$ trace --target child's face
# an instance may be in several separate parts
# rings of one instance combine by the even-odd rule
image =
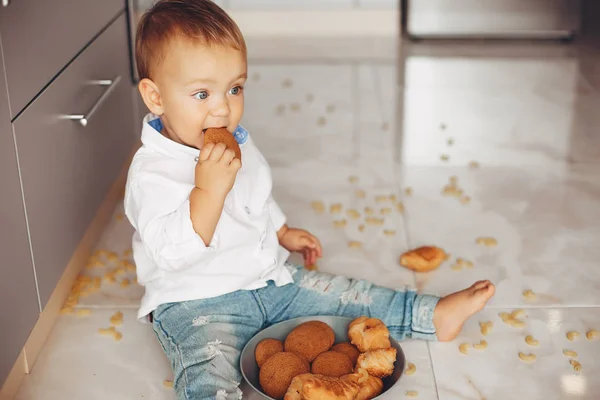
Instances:
[[[231,133],[235,130],[241,119],[244,108],[244,94],[243,89],[247,76],[247,66],[244,54],[230,47],[214,46],[209,47],[183,39],[174,39],[168,45],[165,58],[156,69],[154,82],[147,80],[146,85],[140,81],[140,90],[145,101],[151,111],[161,116],[164,127],[163,134],[175,141],[196,148],[201,148],[204,141],[204,130],[213,127],[226,127]],[[151,86],[155,87],[154,94]]]

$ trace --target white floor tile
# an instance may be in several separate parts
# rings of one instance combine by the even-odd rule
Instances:
[[[527,309],[520,318],[527,325],[523,328],[516,328],[505,324],[499,316],[499,312],[512,312],[514,309],[486,310],[467,323],[463,332],[455,341],[448,343],[433,343],[430,346],[440,400],[484,399],[545,399],[549,400],[580,399],[597,399],[600,392],[600,380],[596,379],[600,371],[600,365],[597,360],[600,355],[600,339],[588,340],[585,333],[592,329],[600,327],[600,309],[548,309],[540,310]],[[494,325],[488,336],[482,336],[479,321],[492,321]],[[520,352],[535,355],[535,361],[524,361],[518,357]],[[569,341],[566,336],[568,331],[576,331],[581,334],[575,341]],[[487,343],[487,349],[473,349],[472,344],[480,343],[483,338]],[[524,341],[530,335],[539,342],[539,346],[531,346]],[[467,356],[459,351],[459,345],[465,343],[470,345]],[[569,359],[574,359],[580,363],[582,369],[576,372]],[[574,358],[565,356],[562,350],[574,350],[578,355]]]

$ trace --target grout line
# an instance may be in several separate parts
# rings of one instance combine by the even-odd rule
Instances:
[[[380,115],[382,122],[389,122],[387,116],[384,111],[383,98],[383,92],[378,72],[374,64],[369,63],[369,69],[371,73],[371,78],[373,82],[373,87],[376,93],[376,100],[378,108],[380,111]]]
[[[589,308],[599,308],[600,310],[600,305],[514,305],[512,306],[487,306],[481,311],[490,310],[499,310],[519,308],[524,309],[538,309],[542,310],[547,309],[566,309]]]
[[[379,110],[381,111],[381,115],[382,121],[387,122],[392,125],[385,114],[383,106],[383,92],[379,72],[373,63],[368,63],[371,73],[371,77],[373,81],[373,86],[375,90],[375,95]],[[393,188],[397,193],[402,200],[402,187],[396,164],[393,160],[392,163],[392,170]],[[406,245],[409,250],[411,247],[409,235],[409,227],[406,210],[401,216],[402,221],[400,229],[397,231],[403,231]],[[412,271],[413,285],[416,289],[418,283],[416,271]],[[406,205],[404,201],[402,205]],[[393,138],[396,138],[395,133]]]
[[[438,400],[439,400],[439,391],[436,378],[434,364],[432,356],[432,354],[430,346],[430,342],[426,342],[426,344],[428,352],[429,359],[431,367],[433,383],[434,383],[435,393]]]
[[[354,138],[353,142],[354,146],[353,152],[356,159],[360,159],[360,137],[361,133],[360,124],[360,113],[361,107],[359,92],[359,82],[360,76],[359,71],[360,65],[352,65],[350,73],[351,86],[350,88],[351,92],[352,106],[352,122],[353,128],[352,130]]]

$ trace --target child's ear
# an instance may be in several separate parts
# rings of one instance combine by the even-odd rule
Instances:
[[[156,84],[152,80],[145,78],[140,81],[138,85],[138,89],[146,106],[152,113],[156,115],[160,115],[164,114],[164,111],[161,98],[160,93]]]

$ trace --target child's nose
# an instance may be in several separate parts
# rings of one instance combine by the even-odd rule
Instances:
[[[212,116],[217,117],[225,117],[229,115],[230,111],[228,103],[226,99],[223,99],[214,104],[214,105],[211,111]]]

